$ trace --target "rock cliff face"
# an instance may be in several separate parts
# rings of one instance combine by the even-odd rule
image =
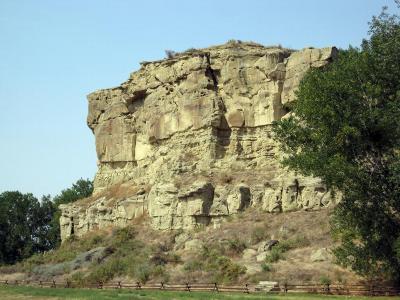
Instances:
[[[95,135],[99,169],[95,178],[95,191],[92,197],[73,204],[62,206],[61,231],[63,240],[72,234],[81,235],[93,229],[112,225],[123,226],[135,218],[148,213],[154,227],[162,230],[167,229],[190,228],[211,224],[217,226],[224,217],[242,211],[251,206],[271,212],[277,212],[303,209],[315,210],[335,202],[318,179],[300,177],[286,171],[279,164],[280,152],[271,135],[271,123],[290,113],[288,103],[294,100],[294,93],[306,71],[311,68],[324,66],[335,57],[337,50],[333,47],[318,49],[309,48],[298,51],[249,43],[230,42],[224,45],[198,50],[190,50],[160,61],[141,63],[141,69],[131,74],[128,80],[117,87],[94,92],[88,96],[89,106],[88,125]]]

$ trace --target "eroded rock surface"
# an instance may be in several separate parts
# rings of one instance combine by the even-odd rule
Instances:
[[[277,47],[265,47],[252,43],[228,43],[224,45],[184,52],[172,58],[159,61],[142,63],[140,70],[131,74],[128,80],[117,87],[94,92],[88,96],[89,104],[88,124],[95,136],[99,168],[95,178],[95,191],[92,197],[76,203],[62,206],[61,228],[63,240],[72,234],[81,235],[90,230],[108,226],[123,226],[135,218],[145,214],[149,215],[155,228],[160,229],[192,228],[210,224],[218,225],[224,217],[242,211],[251,206],[271,212],[277,212],[304,209],[311,210],[330,205],[334,201],[318,179],[298,177],[279,166],[280,151],[271,134],[271,124],[289,113],[289,103],[294,100],[295,91],[306,71],[314,67],[321,67],[329,63],[336,56],[337,48],[290,50]]]

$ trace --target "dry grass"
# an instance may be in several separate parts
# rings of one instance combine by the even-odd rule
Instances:
[[[75,202],[74,204],[78,205],[85,208],[89,207],[93,203],[99,199],[104,198],[106,202],[108,207],[113,207],[119,200],[128,198],[137,195],[138,192],[142,190],[146,193],[148,193],[150,189],[150,185],[137,184],[133,182],[128,181],[128,182],[121,184],[116,184],[110,187],[87,198],[82,199]]]
[[[225,255],[231,258],[233,262],[241,264],[245,263],[242,259],[240,253],[229,248],[229,243],[243,243],[249,248],[257,249],[258,243],[262,240],[276,239],[281,240],[306,239],[307,243],[284,253],[284,258],[272,264],[270,272],[261,272],[254,275],[242,276],[238,281],[243,282],[263,280],[272,280],[296,282],[319,282],[320,278],[324,276],[328,277],[334,282],[342,281],[353,282],[361,280],[349,271],[334,265],[332,261],[316,262],[311,262],[310,258],[311,252],[320,248],[331,247],[335,244],[331,238],[328,222],[330,211],[326,209],[318,211],[302,211],[274,214],[262,212],[252,207],[243,213],[228,217],[226,222],[222,223],[220,228],[214,229],[210,226],[202,229],[198,229],[191,232],[192,239],[200,239],[204,245],[215,245],[225,247]],[[150,247],[158,247],[162,245],[167,248],[174,248],[174,237],[180,232],[176,231],[161,231],[153,230],[150,225],[150,218],[145,215],[139,219],[135,219],[133,223],[137,231],[136,238]],[[189,274],[183,270],[183,265],[189,261],[194,261],[199,258],[200,253],[189,252],[184,249],[176,251],[182,259],[182,264],[166,265],[167,271],[171,274],[170,281],[190,280],[203,282],[208,281],[207,273],[201,271],[193,272]],[[259,232],[256,240],[254,232]],[[262,265],[254,262],[253,264]]]
[[[210,226],[202,229],[197,229],[190,232],[191,239],[200,239],[204,245],[219,250],[218,257],[228,257],[234,264],[243,265],[251,269],[259,269],[251,274],[240,275],[235,281],[242,283],[247,282],[255,283],[261,280],[287,281],[291,283],[312,281],[318,283],[321,277],[328,277],[334,282],[343,282],[352,283],[360,280],[354,274],[333,264],[333,261],[311,262],[310,255],[315,250],[326,247],[331,248],[334,244],[330,235],[328,222],[330,211],[326,210],[308,212],[304,211],[271,214],[250,208],[243,213],[231,216],[216,229]],[[175,237],[183,231],[161,231],[153,230],[150,225],[150,219],[146,214],[132,222],[136,232],[135,239],[152,252],[148,255],[160,254],[168,256],[176,254],[180,257],[179,261],[168,263],[164,266],[170,282],[208,282],[212,280],[212,272],[193,269],[189,272],[183,268],[186,264],[204,260],[204,254],[199,250],[188,251],[181,247],[174,250],[175,245]],[[242,252],[245,247],[257,250],[260,241],[265,241],[270,239],[277,239],[281,241],[306,240],[308,243],[299,243],[285,251],[280,259],[265,266],[261,269],[261,262],[256,262],[255,258],[251,261],[243,259]],[[110,227],[95,232],[91,232],[81,238],[82,242],[96,235],[103,236],[102,240],[106,242],[111,239],[115,230]],[[126,275],[122,275],[113,280],[133,280]],[[58,277],[62,280],[72,275],[71,273]],[[154,277],[150,281],[158,282],[160,278]],[[90,272],[90,270],[79,270],[83,272]],[[23,279],[19,273],[18,279]],[[6,276],[18,276],[10,274]]]
[[[244,171],[242,170],[230,170],[225,172],[223,171],[214,173],[210,175],[211,181],[217,185],[220,184],[225,186],[227,182],[233,184],[244,183],[250,185],[257,183],[266,182],[272,179],[274,175],[274,171],[262,170],[263,171],[255,170]],[[259,179],[262,178],[262,180]]]
[[[305,239],[308,241],[298,248],[292,249],[284,254],[285,258],[271,264],[271,271],[267,273],[255,274],[257,275],[244,277],[243,280],[257,281],[263,279],[297,282],[302,282],[309,281],[318,282],[322,276],[326,276],[335,282],[341,281],[354,282],[361,280],[349,271],[334,265],[333,261],[315,262],[311,262],[310,257],[312,251],[322,248],[331,248],[334,244],[330,234],[329,225],[330,210],[312,211],[308,212],[304,211],[270,214],[251,208],[246,211],[247,212],[230,217],[230,221],[223,223],[221,227],[217,229],[208,228],[202,232],[197,233],[194,237],[202,240],[206,243],[220,243],[236,237],[241,237],[246,244],[251,248],[257,250],[257,242],[260,240],[254,241],[253,232],[259,228],[264,228],[264,240],[275,239],[281,240],[296,239]]]

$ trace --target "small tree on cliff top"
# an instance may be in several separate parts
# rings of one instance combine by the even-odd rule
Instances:
[[[286,166],[303,174],[321,177],[330,186],[343,192],[342,202],[337,206],[332,220],[333,232],[341,242],[335,253],[338,263],[350,267],[358,273],[369,278],[384,277],[400,281],[400,76],[400,24],[398,15],[389,15],[384,7],[383,13],[371,20],[369,39],[364,40],[360,49],[352,48],[340,52],[337,60],[324,68],[311,70],[302,81],[297,94],[297,99],[293,105],[293,115],[287,119],[277,122],[274,127],[277,139],[281,142],[283,150],[287,155],[283,162]]]

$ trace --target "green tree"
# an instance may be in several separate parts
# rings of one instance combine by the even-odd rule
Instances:
[[[0,263],[13,263],[21,259],[29,257],[34,253],[48,250],[52,248],[52,244],[48,238],[48,233],[50,229],[49,224],[55,211],[55,207],[48,197],[43,197],[41,202],[31,194],[24,194],[16,191],[14,192],[5,192],[0,194]]]
[[[88,179],[83,179],[81,178],[69,188],[62,190],[60,194],[54,197],[53,202],[56,208],[51,221],[49,225],[50,229],[48,233],[49,235],[49,239],[55,249],[61,243],[60,232],[59,220],[62,212],[58,209],[58,205],[71,203],[84,198],[88,197],[92,194],[93,190],[93,182]]]
[[[291,169],[306,175],[321,177],[332,190],[339,190],[342,195],[342,200],[335,210],[332,222],[334,234],[342,243],[335,251],[338,262],[343,265],[352,267],[358,273],[369,278],[384,277],[400,280],[400,204],[400,45],[400,24],[398,15],[389,15],[384,7],[384,11],[370,22],[370,37],[364,40],[360,49],[351,47],[347,50],[341,50],[336,61],[322,69],[313,69],[303,79],[297,93],[297,100],[292,104],[292,116],[273,125],[276,137],[281,144],[286,156],[283,163]]]
[[[31,194],[23,194],[17,191],[8,191],[0,194],[0,264],[4,263],[7,264],[14,263],[20,260],[28,257],[35,253],[47,251],[58,247],[60,240],[60,233],[59,220],[61,213],[58,207],[59,205],[73,202],[91,195],[93,190],[93,181],[80,179],[70,187],[64,190],[52,200],[50,196],[42,196],[41,202]]]
[[[72,184],[72,187],[62,190],[60,194],[56,196],[55,196],[53,200],[56,205],[65,204],[77,201],[77,200],[82,199],[88,197],[92,194],[93,190],[93,183],[91,180],[87,179],[82,179],[77,180],[76,183]]]

